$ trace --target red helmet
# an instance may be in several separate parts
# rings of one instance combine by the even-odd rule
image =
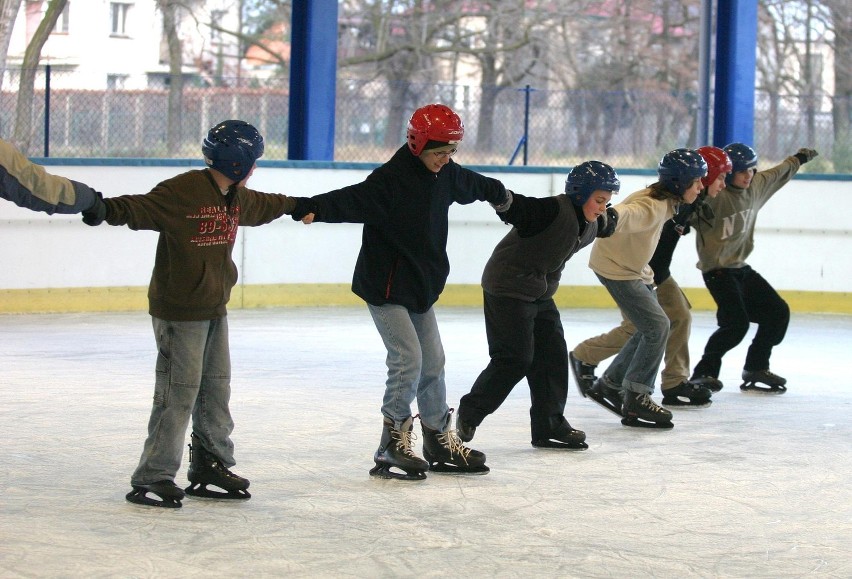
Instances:
[[[697,152],[703,157],[707,164],[708,168],[706,176],[702,178],[702,183],[705,187],[709,187],[718,177],[722,173],[726,174],[732,172],[732,161],[724,150],[713,146],[705,146],[697,149]]]
[[[409,121],[407,132],[408,145],[411,151],[415,156],[419,156],[429,141],[437,141],[449,144],[458,144],[464,137],[464,126],[459,116],[450,108],[441,104],[430,104],[416,110],[412,115]]]

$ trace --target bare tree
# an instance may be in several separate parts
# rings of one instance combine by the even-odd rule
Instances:
[[[5,73],[8,49],[17,15],[24,0],[0,0],[0,83]]]
[[[834,128],[834,162],[836,171],[852,172],[852,7],[847,0],[826,0],[825,3],[829,8],[834,35],[834,71],[835,89],[832,112]]]
[[[819,79],[822,73],[819,66],[822,61],[817,48],[827,44],[826,36],[828,15],[823,7],[819,6],[812,0],[801,2],[791,2],[783,0],[761,0],[759,7],[759,19],[757,73],[757,88],[765,92],[768,100],[768,136],[766,140],[765,154],[770,158],[778,158],[787,154],[791,145],[784,137],[793,134],[799,136],[795,130],[799,125],[799,115],[795,117],[797,127],[783,126],[789,123],[789,114],[784,114],[784,107],[802,112],[807,135],[806,142],[812,145],[816,144],[815,116],[820,95]]]
[[[433,80],[436,75],[432,74],[433,56],[443,50],[436,42],[451,15],[458,11],[450,0],[347,0],[341,4],[341,14],[340,18],[342,29],[350,38],[356,39],[352,52],[339,54],[338,68],[384,79],[389,89],[389,105],[384,133],[384,146],[389,147],[397,146],[403,133],[406,112],[412,108],[414,95],[411,89],[412,83],[421,80]]]
[[[16,106],[16,122],[12,141],[24,154],[29,152],[32,136],[32,117],[35,77],[42,49],[65,7],[67,0],[50,0],[43,18],[36,30],[26,49],[22,65],[19,88]]]
[[[157,0],[157,5],[162,15],[163,23],[163,29],[168,48],[169,84],[167,120],[167,153],[171,156],[176,155],[180,148],[182,131],[183,63],[183,49],[178,30],[180,0]]]
[[[493,0],[466,7],[450,32],[449,40],[455,55],[469,56],[477,62],[480,74],[480,103],[477,136],[477,146],[480,151],[489,152],[493,150],[495,121],[498,97],[506,88],[517,87],[532,76],[537,67],[544,67],[542,59],[545,55],[544,44],[534,32],[550,16],[548,10],[541,10],[539,4],[520,0]]]

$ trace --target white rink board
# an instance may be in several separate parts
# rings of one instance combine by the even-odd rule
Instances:
[[[157,234],[105,226],[90,228],[81,223],[79,216],[50,216],[34,213],[4,202],[0,206],[0,261],[3,265],[0,289],[20,289],[147,286],[153,264]],[[852,292],[852,242],[848,216],[852,214],[852,180],[822,180],[809,176],[797,176],[765,206],[758,219],[755,250],[749,261],[777,290]],[[350,283],[360,241],[360,224],[317,224],[307,227],[286,217],[263,227],[241,229],[234,255],[244,284]],[[486,203],[452,207],[448,249],[451,266],[449,284],[479,284],[482,270],[495,245],[508,230]],[[363,169],[301,168],[260,165],[249,183],[254,189],[307,197],[363,180],[369,172]],[[88,184],[110,196],[146,192],[158,182],[186,170],[191,166],[90,166],[54,165],[48,170]],[[546,196],[561,193],[567,172],[506,172],[479,168],[487,174],[504,181],[508,187],[525,195]],[[704,287],[695,263],[694,234],[683,240],[673,259],[672,273],[682,287]],[[563,285],[600,285],[587,266],[588,252],[581,253],[566,264]],[[652,182],[653,175],[622,175],[622,198]]]

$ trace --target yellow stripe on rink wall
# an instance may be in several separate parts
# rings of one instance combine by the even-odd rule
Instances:
[[[56,313],[98,311],[147,311],[147,287],[106,287],[102,288],[68,288],[9,290],[0,290],[0,314],[26,313]],[[275,307],[348,306],[363,306],[363,301],[351,292],[349,284],[274,284],[238,286],[232,291],[229,309]],[[793,312],[852,314],[852,294],[835,292],[779,291]],[[602,286],[562,286],[556,294],[555,301],[560,308],[614,308],[615,304]],[[467,306],[482,307],[482,289],[477,285],[448,285],[440,298],[439,306]],[[695,310],[715,310],[715,304],[705,288],[682,288]]]

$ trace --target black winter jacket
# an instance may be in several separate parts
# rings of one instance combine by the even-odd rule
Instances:
[[[330,223],[363,223],[362,244],[353,275],[352,291],[371,305],[398,304],[416,313],[424,313],[436,302],[444,288],[450,269],[446,248],[448,233],[448,214],[451,203],[469,204],[475,201],[488,201],[495,204],[502,204],[508,196],[502,182],[463,168],[452,160],[436,174],[432,172],[404,145],[384,164],[377,168],[363,182],[312,197],[316,210],[315,220]]]

